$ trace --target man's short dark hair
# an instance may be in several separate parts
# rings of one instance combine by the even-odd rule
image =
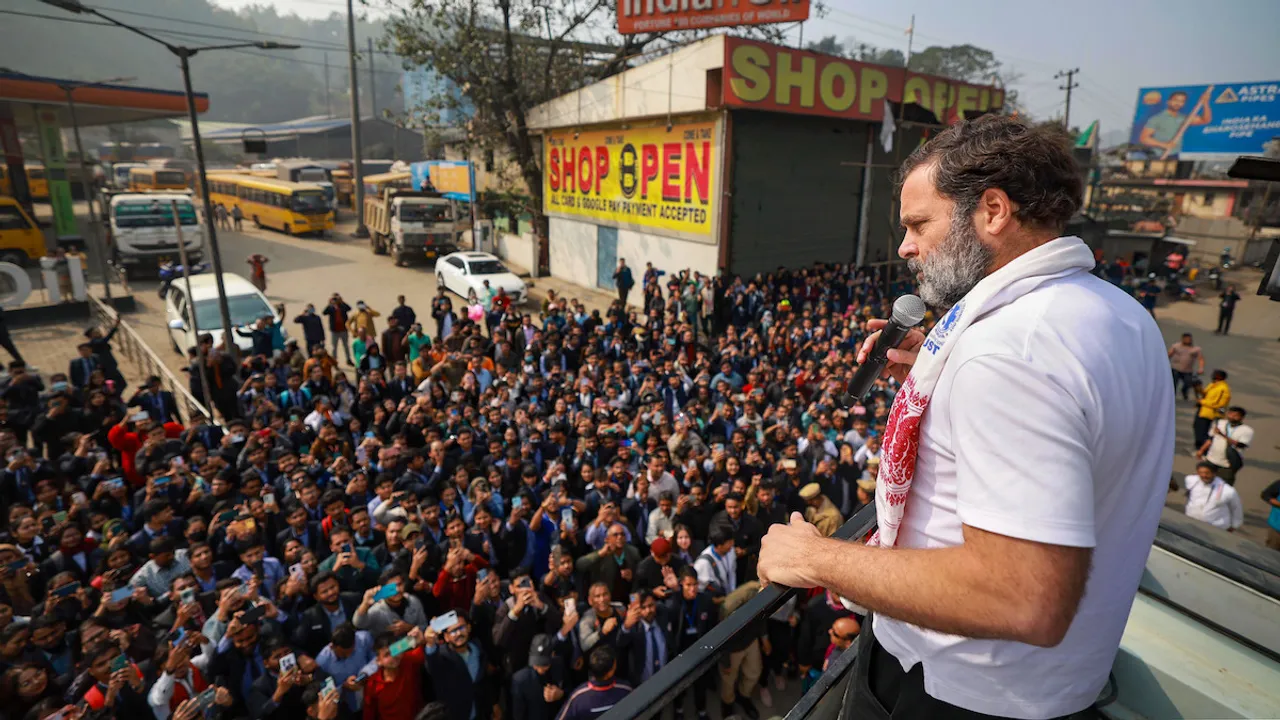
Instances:
[[[1225,370],[1219,369],[1215,369],[1212,373],[1212,377],[1216,380],[1224,381],[1228,378],[1228,374]]]
[[[1243,417],[1247,415],[1247,411],[1243,407],[1239,406],[1232,406],[1227,409],[1227,412],[1232,413],[1230,412],[1239,413]]]
[[[1016,206],[1015,217],[1024,224],[1060,233],[1083,202],[1083,183],[1078,165],[1071,154],[1069,137],[1059,125],[1050,123],[1033,126],[1014,117],[987,115],[974,120],[960,122],[943,131],[912,153],[902,165],[898,178],[898,190],[912,171],[934,163],[933,182],[939,193],[955,202],[957,214],[970,215],[975,211],[982,195],[987,189],[1001,189]]]
[[[388,630],[377,635],[374,639],[372,649],[375,654],[383,649],[387,649],[399,639],[394,633]]]
[[[614,650],[607,645],[601,644],[594,648],[588,656],[588,668],[590,679],[597,683],[602,683],[606,681],[614,670],[616,665],[616,656]]]
[[[354,646],[356,637],[356,628],[349,622],[344,622],[332,630],[331,641],[336,648],[348,649]]]
[[[712,546],[718,546],[728,541],[733,540],[733,534],[727,528],[721,527],[717,527],[710,532],[708,540]]]
[[[1202,468],[1207,468],[1216,473],[1219,467],[1210,462],[1206,461],[1202,461],[1196,464],[1197,471]]]
[[[331,571],[321,571],[312,577],[309,586],[311,593],[314,595],[323,584],[330,581],[339,581],[336,574]]]
[[[1179,90],[1174,92],[1170,94],[1169,98],[1170,100],[1175,97],[1180,96],[1186,99],[1189,95],[1184,91]]]
[[[141,514],[145,522],[148,522],[165,510],[170,508],[170,504],[167,500],[159,499],[155,499],[144,503]]]
[[[175,544],[173,540],[166,536],[162,536],[151,539],[149,546],[149,552],[152,557],[168,552],[169,553],[175,552]]]

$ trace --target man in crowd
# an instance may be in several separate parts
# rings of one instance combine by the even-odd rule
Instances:
[[[1179,342],[1170,346],[1168,353],[1172,370],[1175,390],[1180,389],[1181,394],[1184,401],[1189,399],[1189,392],[1194,389],[1198,375],[1204,373],[1205,363],[1202,350],[1199,346],[1194,344],[1191,333],[1184,333]]]
[[[1198,410],[1193,422],[1193,446],[1198,451],[1209,438],[1210,429],[1215,422],[1224,416],[1224,412],[1231,400],[1231,391],[1227,381],[1227,372],[1216,368],[1212,374],[1212,381],[1206,386],[1197,389],[1198,401]]]
[[[1200,520],[1220,529],[1233,532],[1243,525],[1243,507],[1239,496],[1234,487],[1217,476],[1217,467],[1209,462],[1201,462],[1197,465],[1196,473],[1185,477],[1185,487],[1187,498],[1185,511],[1188,517]]]
[[[1253,441],[1254,429],[1243,422],[1247,413],[1243,407],[1234,406],[1227,409],[1224,417],[1215,421],[1211,427],[1209,439],[1197,449],[1197,458],[1209,462],[1215,466],[1217,476],[1222,478],[1229,485],[1234,486],[1237,472],[1244,464],[1243,453]]]

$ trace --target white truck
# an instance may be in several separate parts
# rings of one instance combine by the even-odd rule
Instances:
[[[397,265],[407,264],[410,260],[420,257],[430,261],[457,250],[466,223],[458,223],[456,203],[432,191],[416,191],[393,187],[385,187],[378,196],[365,197],[365,222],[369,231],[372,251],[376,254],[391,254]]]
[[[167,261],[179,262],[180,256],[177,233],[174,222],[171,203],[176,200],[178,204],[178,217],[182,227],[183,240],[190,263],[196,263],[203,258],[204,230],[190,193],[145,192],[141,193],[124,192],[112,194],[109,201],[107,221],[108,237],[113,262],[132,278],[139,267],[154,268]]]

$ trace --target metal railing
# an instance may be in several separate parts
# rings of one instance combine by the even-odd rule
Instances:
[[[200,414],[207,418],[213,418],[207,408],[192,395],[184,382],[180,381],[127,321],[122,320],[114,339],[116,347],[124,358],[128,359],[140,373],[142,381],[151,376],[158,376],[163,387],[174,395],[180,418],[189,425],[193,415]],[[115,323],[119,313],[96,297],[90,296],[89,301],[92,321],[102,326],[104,332],[108,332]]]
[[[716,665],[729,642],[759,618],[771,615],[800,591],[771,584],[714,627],[692,647],[671,660],[654,676],[640,685],[604,715],[601,720],[648,720],[661,714],[664,708],[675,701],[704,674]],[[864,537],[876,525],[875,508],[874,503],[862,509],[846,522],[832,537],[844,540],[855,540]],[[825,683],[819,681],[796,707],[805,704],[807,714],[839,678],[834,676]],[[839,664],[841,675],[846,674],[856,650],[845,651],[848,662]]]

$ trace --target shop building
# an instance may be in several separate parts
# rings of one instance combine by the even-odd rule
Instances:
[[[544,209],[549,216],[549,250],[551,275],[582,284],[610,288],[618,257],[640,272],[648,261],[669,272],[687,268],[711,275],[722,269],[746,275],[819,261],[877,263],[895,260],[898,237],[893,179],[904,155],[945,124],[1002,108],[1002,90],[718,34],[534,108],[529,122],[542,136]]]

